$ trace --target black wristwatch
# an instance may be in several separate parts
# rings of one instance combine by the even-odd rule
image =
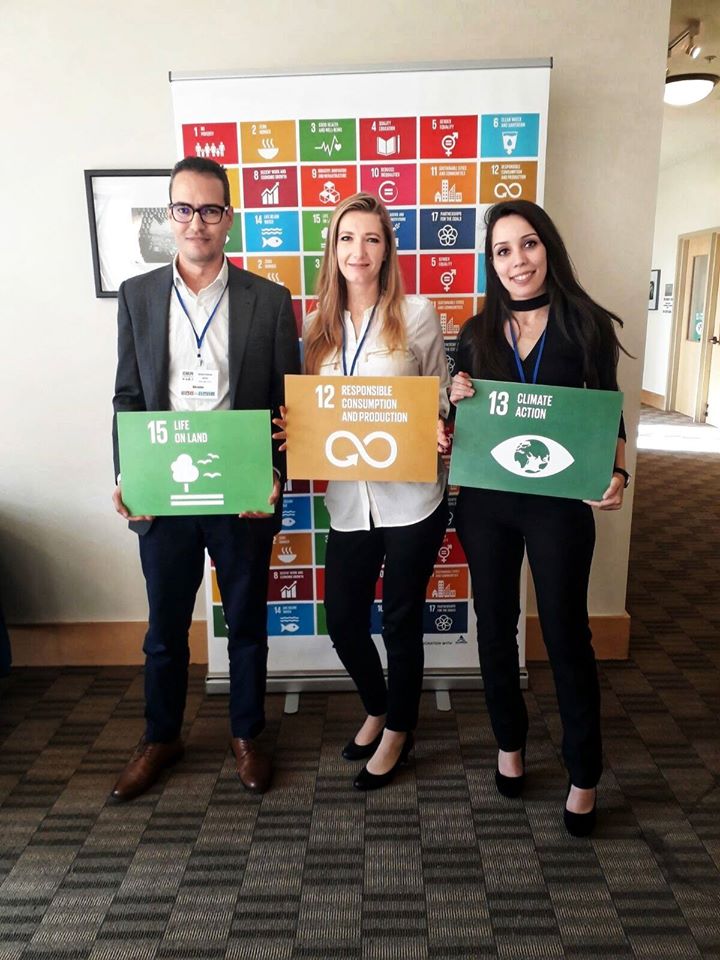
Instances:
[[[629,485],[631,477],[631,474],[623,468],[616,465],[614,465],[613,470],[613,474],[620,474],[624,479],[624,488],[626,489]]]

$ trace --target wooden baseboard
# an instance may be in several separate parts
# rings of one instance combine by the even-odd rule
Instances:
[[[660,394],[642,389],[641,392],[641,403],[645,404],[663,411],[665,410],[665,395]]]
[[[606,616],[590,616],[590,624],[593,636],[592,642],[597,660],[628,660],[630,635],[630,615],[626,612],[620,615]],[[547,652],[544,645],[537,615],[528,615],[526,627],[526,661],[548,661]]]
[[[135,665],[143,663],[142,647],[147,626],[145,622],[87,622],[18,626],[9,628],[14,666],[116,665]],[[207,632],[205,621],[193,621],[190,632],[190,651],[192,663],[207,663]]]
[[[146,627],[144,622],[85,622],[11,627],[10,632],[14,666],[115,665],[137,665],[143,662],[142,646]],[[617,616],[591,617],[593,644],[598,659],[627,659],[629,651],[630,617],[625,613]],[[530,615],[527,620],[526,660],[548,660],[536,615]],[[192,625],[190,635],[191,663],[207,664],[207,637],[205,621],[195,621]]]

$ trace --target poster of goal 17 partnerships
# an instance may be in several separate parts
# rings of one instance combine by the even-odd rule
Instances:
[[[315,287],[330,218],[337,203],[360,189],[377,195],[386,204],[393,222],[405,291],[432,298],[440,316],[451,365],[456,338],[464,321],[482,307],[485,283],[483,214],[490,205],[504,198],[542,199],[550,65],[539,66],[351,74],[253,77],[171,77],[179,155],[215,158],[227,168],[235,217],[226,248],[229,261],[289,288],[300,336],[303,317],[313,309]],[[282,529],[274,541],[269,584],[270,673],[343,671],[328,640],[323,606],[325,549],[330,521],[323,500],[325,482],[291,481],[286,487]],[[477,667],[468,567],[452,521],[457,490],[450,488],[450,522],[427,591],[424,620],[426,665],[431,672]],[[214,572],[208,581],[209,677],[227,675],[226,630]],[[380,635],[383,578],[379,579],[372,614],[372,633]]]

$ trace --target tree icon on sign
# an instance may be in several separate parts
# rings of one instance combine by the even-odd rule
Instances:
[[[172,476],[175,481],[184,485],[184,491],[187,493],[189,489],[189,484],[197,480],[199,476],[199,470],[194,464],[191,456],[187,454],[181,454],[171,465]]]

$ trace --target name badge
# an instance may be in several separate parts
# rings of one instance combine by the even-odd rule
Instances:
[[[202,367],[203,368],[181,369],[181,386],[180,393],[183,398],[207,401],[217,401],[219,390],[219,370],[210,368]]]

